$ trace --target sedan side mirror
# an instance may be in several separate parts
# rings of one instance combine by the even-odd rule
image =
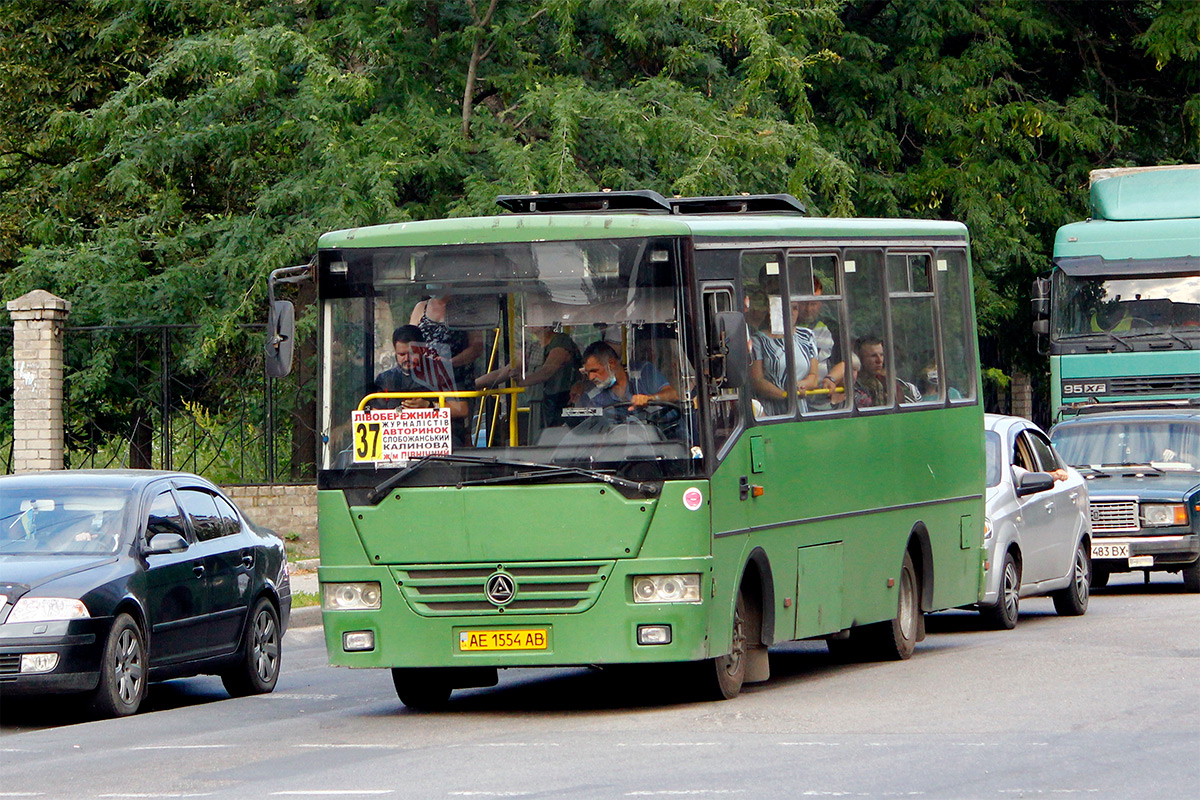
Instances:
[[[145,555],[155,555],[182,552],[188,548],[188,544],[184,537],[176,533],[158,533],[151,537],[144,552]]]
[[[1015,488],[1017,496],[1025,496],[1042,492],[1052,488],[1055,482],[1054,477],[1048,473],[1042,472],[1027,472],[1020,477]]]

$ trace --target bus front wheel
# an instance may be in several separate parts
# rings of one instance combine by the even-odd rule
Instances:
[[[736,602],[733,623],[731,648],[729,653],[700,663],[701,692],[705,698],[716,700],[734,699],[740,692],[746,675],[748,654],[747,607],[743,592],[739,590]]]
[[[391,671],[394,686],[399,699],[408,708],[416,710],[438,710],[446,706],[452,692],[452,688],[446,676],[436,669],[394,668]]]

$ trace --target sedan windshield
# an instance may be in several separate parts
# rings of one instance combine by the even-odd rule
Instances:
[[[641,482],[692,473],[700,458],[692,365],[677,240],[631,238],[486,245],[347,249],[323,252],[319,278],[322,296],[322,472],[343,485],[377,485],[379,470],[402,468],[428,455],[472,455],[480,458],[441,460],[436,468],[407,473],[412,483],[445,483],[508,476],[512,462],[605,471]],[[582,473],[559,469],[528,473],[524,480],[579,480]]]
[[[53,492],[40,492],[27,489],[0,489],[0,555],[27,554],[48,555],[112,554],[117,551],[125,526],[125,512],[129,502],[129,492],[89,489],[56,488]]]
[[[1073,466],[1129,465],[1148,465],[1185,470],[1200,470],[1200,424],[1184,421],[1137,421],[1116,420],[1073,425],[1061,426],[1054,431],[1052,438],[1057,449],[1064,459]]]

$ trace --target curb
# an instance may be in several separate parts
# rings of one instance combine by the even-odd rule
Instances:
[[[289,621],[288,628],[304,628],[321,626],[322,622],[321,609],[320,605],[315,605],[292,610]]]

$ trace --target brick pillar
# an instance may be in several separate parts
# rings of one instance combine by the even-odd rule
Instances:
[[[1011,415],[1032,419],[1033,409],[1032,386],[1030,376],[1020,371],[1013,371],[1011,386]]]
[[[70,303],[43,290],[35,290],[6,304],[14,325],[13,355],[14,415],[15,424],[13,462],[13,472],[62,469],[64,465],[63,373],[63,326],[70,309]]]

